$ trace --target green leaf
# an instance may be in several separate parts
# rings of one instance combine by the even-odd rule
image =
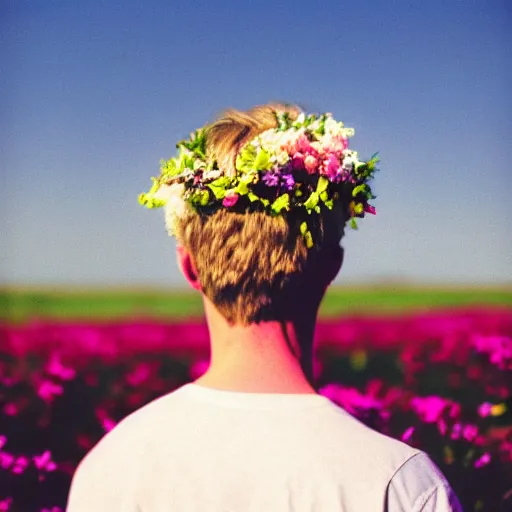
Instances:
[[[234,190],[234,192],[235,192],[240,195],[246,195],[249,193],[249,189],[247,184],[241,181],[241,182],[238,183]]]
[[[255,158],[256,158],[256,148],[252,144],[248,144],[241,150],[236,159],[236,169],[243,172],[248,172],[253,170]]]
[[[289,209],[290,199],[289,195],[290,194],[286,193],[280,196],[272,203],[271,208],[274,213],[278,214],[284,209]]]
[[[207,185],[207,187],[212,191],[216,198],[217,199],[222,199],[226,196],[226,190],[227,189],[222,186],[217,185],[216,187],[213,182]]]
[[[260,149],[257,154],[253,164],[253,169],[257,171],[269,170],[272,166],[269,153],[262,149]]]
[[[258,173],[253,171],[245,174],[241,177],[240,176],[240,181],[248,185],[254,183],[258,178]]]
[[[195,190],[191,193],[190,198],[190,202],[193,204],[198,205],[205,206],[208,204],[209,200],[209,194],[207,190]]]
[[[248,194],[248,198],[250,202],[254,202],[260,200],[260,199],[257,195],[252,192],[249,192]]]
[[[307,248],[311,248],[313,245],[313,241],[311,233],[308,228],[307,222],[302,222],[300,226],[300,231],[306,243]]]
[[[308,211],[309,212],[317,207],[319,199],[319,194],[318,196],[317,192],[312,192],[310,196],[304,204],[305,207]]]
[[[166,202],[165,200],[159,199],[154,198],[152,194],[150,193],[141,193],[138,197],[139,204],[151,209],[153,208],[157,208],[165,206]]]
[[[352,196],[355,197],[360,193],[365,192],[367,188],[367,186],[366,184],[362,184],[355,187],[352,192]]]
[[[221,176],[210,183],[212,185],[216,187],[220,187],[227,188],[231,185],[231,181],[232,181],[229,177],[225,176]]]
[[[355,218],[351,218],[350,223],[352,229],[356,229],[356,230],[358,229],[357,224],[357,222]]]
[[[329,181],[326,177],[322,176],[320,176],[320,177],[317,184],[316,192],[319,194],[324,191],[327,190],[328,184],[329,186]]]
[[[332,199],[325,201],[324,202],[325,206],[330,210],[332,210],[334,205],[334,203]]]
[[[354,212],[358,215],[359,215],[364,212],[364,207],[362,203],[357,203],[354,207]]]

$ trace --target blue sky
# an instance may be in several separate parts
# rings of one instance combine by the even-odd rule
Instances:
[[[382,161],[375,182],[377,216],[362,220],[358,232],[349,232],[345,240],[346,262],[337,282],[402,279],[436,283],[503,283],[512,281],[511,203],[512,177],[510,166],[511,133],[511,10],[506,1],[329,1],[310,3],[292,1],[226,2],[44,1],[3,0],[0,10],[0,152],[2,233],[0,279],[3,284],[124,284],[183,285],[174,260],[174,241],[165,235],[161,211],[147,211],[137,204],[137,195],[148,188],[150,177],[159,173],[159,159],[173,156],[175,142],[228,107],[247,108],[273,99],[297,102],[310,111],[328,111],[357,131],[350,145],[366,158],[378,150]]]

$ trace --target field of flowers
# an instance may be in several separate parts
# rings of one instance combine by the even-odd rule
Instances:
[[[512,511],[512,309],[505,307],[480,308],[468,307],[391,316],[350,316],[343,319],[322,320],[317,329],[315,372],[316,384],[323,393],[374,428],[426,451],[441,468],[459,496],[466,511]],[[208,348],[207,328],[202,321],[165,323],[154,319],[150,321],[66,322],[42,320],[19,324],[7,323],[0,325],[0,511],[57,512],[64,510],[73,470],[86,452],[123,417],[155,398],[199,376],[207,368]]]

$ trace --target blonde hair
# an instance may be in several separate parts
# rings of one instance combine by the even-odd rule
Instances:
[[[296,303],[305,300],[304,293],[311,293],[312,277],[320,269],[318,257],[326,244],[338,244],[343,234],[344,219],[340,218],[341,209],[334,212],[323,212],[315,222],[314,235],[316,239],[314,249],[308,249],[300,232],[300,220],[291,212],[286,216],[271,216],[263,212],[235,213],[222,208],[210,215],[192,214],[178,220],[176,228],[176,235],[179,243],[189,251],[196,267],[203,292],[230,323],[244,325],[265,320],[286,320]],[[245,112],[234,110],[227,111],[216,121],[207,127],[208,158],[215,159],[226,174],[234,175],[236,156],[242,145],[264,131],[277,127],[275,112],[287,113],[293,120],[299,116],[300,109],[294,105],[269,104],[255,107]]]

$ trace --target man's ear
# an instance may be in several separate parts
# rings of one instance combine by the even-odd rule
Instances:
[[[182,246],[178,244],[177,249],[177,257],[178,265],[181,271],[185,278],[192,288],[196,290],[201,291],[201,285],[199,281],[198,274],[194,263],[189,252]]]

